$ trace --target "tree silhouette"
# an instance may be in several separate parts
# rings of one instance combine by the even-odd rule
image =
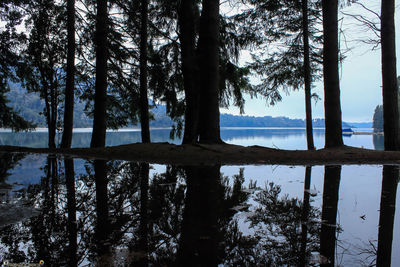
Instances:
[[[383,108],[384,127],[385,139],[384,138],[385,146],[385,150],[399,150],[399,122],[398,91],[396,67],[395,31],[394,16],[395,4],[394,0],[381,1],[381,29],[382,75]]]
[[[343,145],[342,134],[342,123],[340,97],[339,76],[339,65],[338,55],[339,51],[338,42],[338,0],[322,0],[324,42],[323,51],[323,64],[324,86],[324,97],[325,119],[325,148],[338,147]]]

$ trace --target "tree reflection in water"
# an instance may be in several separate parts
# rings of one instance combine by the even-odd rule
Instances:
[[[227,266],[310,266],[311,252],[320,251],[319,266],[334,266],[337,229],[336,219],[341,166],[325,166],[324,188],[322,210],[312,206],[311,167],[305,167],[303,201],[282,194],[280,185],[270,182],[262,189],[249,179],[249,185],[245,187],[244,168],[230,178],[220,173],[220,166],[151,166],[146,163],[116,161],[108,162],[98,160],[86,162],[82,168],[83,162],[66,158],[62,161],[54,157],[48,157],[40,184],[28,186],[25,194],[30,203],[41,207],[40,216],[3,228],[1,234],[1,244],[7,251],[5,257],[14,262],[36,262],[43,258],[48,266],[216,266],[220,264]],[[398,175],[398,168],[385,165],[383,173],[378,258],[377,265],[388,266],[393,230],[394,209],[397,183],[392,178]]]
[[[324,185],[323,193],[322,216],[321,222],[320,245],[320,252],[322,256],[321,261],[321,266],[335,266],[335,258],[336,236],[336,232],[338,227],[336,221],[338,205],[339,195],[339,189],[341,173],[341,166],[325,166]]]
[[[380,210],[379,227],[378,240],[377,257],[376,266],[391,266],[393,233],[395,213],[396,199],[397,188],[399,180],[399,166],[393,166],[385,165],[383,168],[381,197]]]

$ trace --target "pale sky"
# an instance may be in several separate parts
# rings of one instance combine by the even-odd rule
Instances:
[[[340,78],[342,117],[343,121],[352,122],[363,122],[372,121],[373,112],[376,106],[382,103],[381,74],[381,50],[371,51],[371,46],[365,45],[355,41],[363,36],[373,36],[348,17],[344,19],[343,25],[348,43],[352,50],[346,55],[347,57],[342,65]],[[291,91],[289,96],[282,92],[283,100],[274,106],[267,106],[265,100],[261,99],[252,99],[246,96],[245,115],[258,116],[286,116],[292,118],[305,118],[304,95],[304,91],[300,90],[295,92]],[[323,86],[321,82],[314,84],[314,91],[320,96],[321,100],[312,104],[313,112],[313,118],[324,118]],[[396,7],[396,41],[397,63],[397,74],[400,75],[399,68],[400,46],[400,20],[398,15],[399,7]],[[380,1],[376,0],[362,1],[362,3],[368,3],[368,7],[380,14]],[[353,6],[342,10],[348,13],[356,14],[362,12],[365,14],[359,6]],[[231,107],[228,109],[221,109],[221,113],[239,114],[238,108]]]

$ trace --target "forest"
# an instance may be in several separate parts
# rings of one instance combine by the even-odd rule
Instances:
[[[182,144],[222,144],[220,133],[220,107],[236,106],[242,111],[245,105],[244,94],[262,98],[271,105],[283,99],[281,94],[303,89],[306,112],[307,146],[310,151],[314,149],[312,128],[311,101],[319,98],[311,89],[316,81],[323,80],[325,119],[325,148],[343,147],[340,95],[339,66],[344,59],[339,42],[339,10],[345,6],[356,5],[367,9],[361,2],[354,0],[291,0],[287,1],[267,0],[187,0],[183,1],[147,0],[134,1],[104,0],[95,1],[83,0],[7,0],[0,3],[0,107],[0,128],[10,128],[17,131],[33,129],[36,125],[22,116],[8,104],[7,93],[13,84],[18,84],[29,92],[37,92],[45,106],[41,113],[48,129],[48,148],[56,148],[55,136],[58,130],[62,133],[61,148],[70,148],[74,121],[74,105],[81,105],[86,115],[92,119],[91,148],[105,147],[106,129],[115,129],[140,123],[142,143],[151,143],[150,122],[155,115],[150,111],[157,105],[165,105],[166,113],[173,124],[172,135],[183,135]],[[399,150],[398,82],[396,68],[394,0],[382,1],[378,25],[357,14],[351,15],[375,32],[376,38],[367,41],[381,48],[382,84],[383,105],[382,109],[385,150]],[[249,50],[253,60],[245,65],[240,62],[241,53]],[[259,83],[251,82],[254,76],[259,77]],[[235,12],[226,12],[227,8]]]

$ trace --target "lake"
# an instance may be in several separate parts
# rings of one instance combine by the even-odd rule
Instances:
[[[245,146],[256,145],[282,149],[307,149],[305,128],[241,128],[227,127],[221,129],[221,137],[226,143],[241,145]],[[47,147],[47,132],[43,129],[36,132],[26,133],[25,132],[17,133],[8,132],[4,130],[0,132],[0,145],[10,145],[34,147]],[[108,131],[106,137],[106,146],[112,146],[139,142],[141,141],[140,130],[136,129],[127,129],[116,131]],[[383,136],[373,135],[353,135],[349,136],[343,136],[344,143],[347,145],[372,149],[383,150]],[[73,133],[72,147],[89,147],[91,138],[91,129],[79,129]],[[181,143],[181,138],[170,139],[170,129],[151,129],[151,136],[152,142],[168,142],[177,144]],[[324,129],[314,129],[314,142],[317,149],[324,148]],[[357,131],[366,132],[372,131],[372,129],[357,129]],[[56,136],[59,144],[61,141],[61,135]]]
[[[174,166],[122,161],[110,161],[75,159],[34,154],[0,153],[0,197],[1,201],[0,234],[0,256],[11,263],[38,263],[42,259],[46,266],[370,266],[379,262],[380,266],[400,266],[400,241],[399,196],[396,192],[399,179],[399,170],[397,166],[384,165],[301,166],[267,165],[225,166]],[[302,149],[306,147],[304,129],[230,129],[222,129],[221,135],[225,142],[246,145],[261,145],[290,149]],[[47,142],[41,133],[22,133],[14,137],[8,133],[0,133],[1,141],[10,144],[37,146]],[[346,144],[360,147],[382,149],[381,139],[370,135],[355,135],[343,138]],[[108,144],[123,144],[139,138],[139,132],[108,132]],[[78,133],[74,136],[75,146],[87,146],[91,136],[87,133]],[[152,131],[153,140],[168,141],[169,130]],[[323,130],[315,131],[316,147],[323,147]]]

